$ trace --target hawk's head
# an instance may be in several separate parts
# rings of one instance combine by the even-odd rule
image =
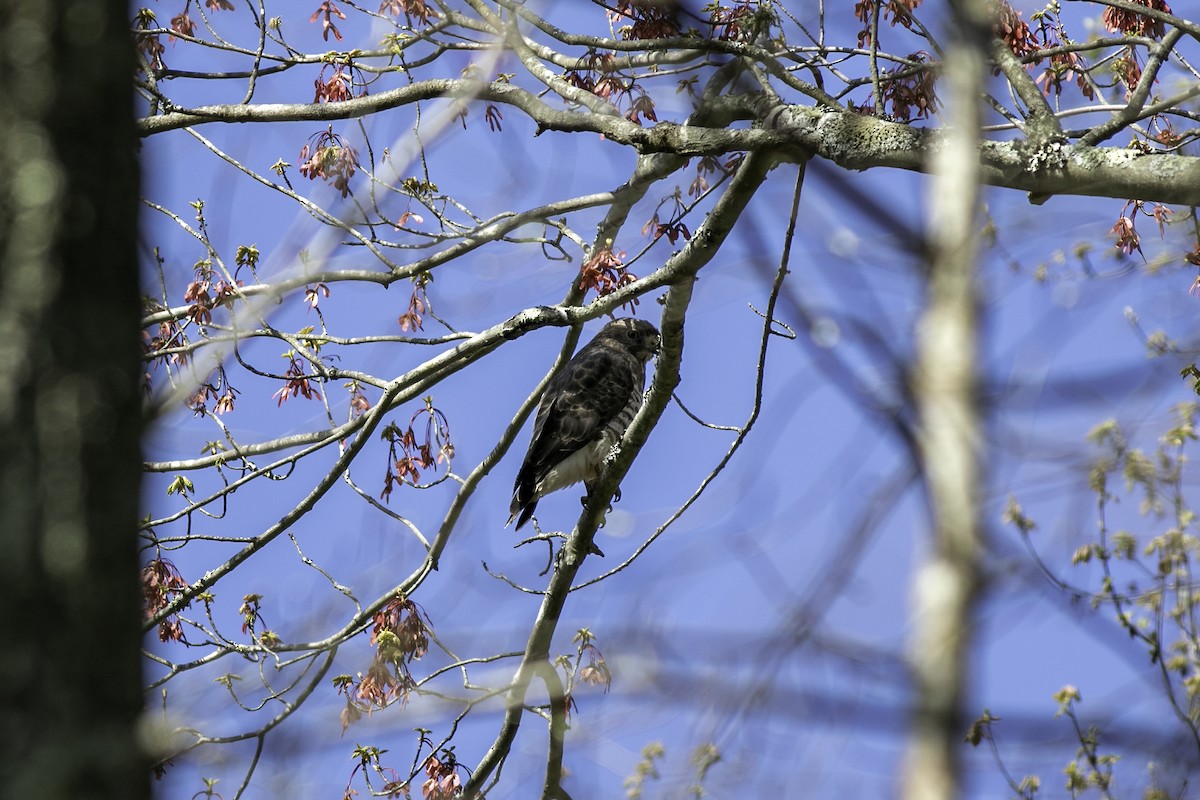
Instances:
[[[648,321],[636,318],[621,318],[610,322],[596,335],[596,341],[612,346],[616,346],[627,351],[644,363],[657,353],[660,341],[660,335],[656,327]]]

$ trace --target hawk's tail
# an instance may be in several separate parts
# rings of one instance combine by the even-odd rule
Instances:
[[[527,523],[536,509],[537,499],[534,495],[532,486],[526,486],[519,481],[514,489],[510,510],[510,516],[505,526],[506,527],[516,519],[516,525],[514,530],[518,530]]]

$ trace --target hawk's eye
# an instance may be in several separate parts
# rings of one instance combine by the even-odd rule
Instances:
[[[634,340],[640,339],[642,333],[638,330],[631,327],[628,331],[628,337]]]

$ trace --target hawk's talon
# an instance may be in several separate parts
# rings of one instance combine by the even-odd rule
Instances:
[[[607,505],[606,513],[613,511],[613,503],[618,502],[621,497],[619,488],[614,495],[611,502]],[[580,498],[581,506],[586,509],[590,500],[590,495],[586,495]],[[602,519],[600,526],[602,527],[604,523]]]

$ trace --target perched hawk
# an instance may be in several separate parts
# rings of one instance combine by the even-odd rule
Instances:
[[[623,318],[608,323],[548,384],[538,410],[530,446],[515,481],[508,524],[516,518],[518,530],[531,518],[540,497],[583,480],[590,495],[593,483],[599,476],[604,460],[619,441],[641,405],[645,381],[645,364],[657,352],[660,334],[651,323],[639,319]]]

